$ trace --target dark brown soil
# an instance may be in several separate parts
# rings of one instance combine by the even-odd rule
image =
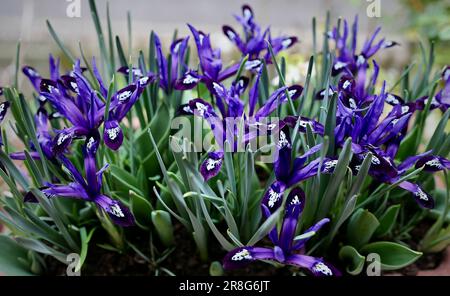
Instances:
[[[99,247],[92,243],[87,260],[82,271],[82,275],[106,276],[111,275],[125,275],[144,276],[155,275],[158,269],[160,275],[168,275],[159,268],[164,268],[176,275],[205,276],[209,275],[210,263],[214,261],[221,262],[226,253],[213,239],[209,240],[215,244],[209,247],[208,262],[201,261],[195,244],[193,239],[182,225],[178,224],[175,227],[175,243],[176,247],[170,255],[162,262],[157,267],[155,264],[149,263],[131,249],[123,253],[108,251]],[[225,271],[224,275],[249,276],[288,276],[292,275],[292,270],[288,267],[277,268],[266,263],[260,262],[256,262],[243,269],[230,271]],[[410,266],[394,272],[386,272],[385,275],[394,275],[396,274],[412,276],[417,275],[420,270],[432,270],[439,266],[443,259],[443,252],[432,254],[425,254]],[[420,238],[422,238],[431,225],[426,221],[419,223],[417,228],[412,231],[412,239],[408,243],[413,249],[417,249]],[[51,258],[47,258],[47,275],[65,275],[67,266]],[[150,251],[146,245],[145,240],[140,240],[135,238],[137,242],[133,240],[133,243],[149,257]]]
[[[149,263],[131,249],[124,253],[120,253],[106,250],[92,244],[88,256],[81,273],[82,275],[105,276],[111,275],[138,276],[145,276],[154,275],[158,268],[165,268],[176,275],[205,276],[209,275],[210,263],[214,261],[221,262],[226,253],[220,246],[214,245],[207,249],[211,252],[206,263],[201,261],[195,244],[193,240],[182,225],[175,225],[175,242],[176,248],[159,266]],[[225,271],[224,275],[251,276],[288,276],[292,274],[288,267],[277,268],[266,263],[260,262],[256,262],[243,269],[230,271]],[[47,265],[47,275],[65,275],[67,266],[59,262],[52,258],[48,257],[46,261]],[[160,269],[159,275],[168,275]],[[140,250],[145,250],[141,243],[141,247],[138,246]],[[149,250],[144,254],[149,257]]]
[[[393,272],[398,273],[408,276],[413,276],[418,275],[418,272],[424,270],[432,270],[437,268],[443,260],[444,251],[437,253],[427,253],[422,255],[417,261],[410,265],[400,270]],[[431,221],[424,220],[417,225],[411,232],[411,240],[407,242],[409,246],[413,249],[419,249],[419,245],[420,241],[425,235],[428,230],[432,225]]]

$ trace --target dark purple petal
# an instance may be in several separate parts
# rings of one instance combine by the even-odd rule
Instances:
[[[175,81],[175,89],[180,90],[188,90],[193,88],[200,82],[201,78],[201,77],[197,72],[193,71],[188,71],[179,79]]]
[[[386,97],[385,98],[385,102],[393,106],[400,105],[404,104],[404,100],[401,97],[391,93],[387,93]]]
[[[118,105],[124,105],[128,103],[132,100],[133,96],[137,95],[136,89],[137,91],[137,86],[133,84],[131,84],[119,90],[112,96],[109,111],[113,110]]]
[[[262,72],[262,68],[261,68],[257,75],[254,83],[249,93],[249,116],[252,117],[254,113],[256,105],[258,101],[259,93],[259,85],[261,78]]]
[[[234,42],[241,52],[245,52],[246,48],[246,47],[241,39],[237,33],[229,26],[226,25],[222,27],[223,32],[227,37],[230,41]]]
[[[68,147],[71,143],[75,135],[74,130],[73,128],[67,128],[69,129],[64,129],[58,133],[56,135],[52,142],[52,150],[54,154],[59,155],[57,154],[62,154]]]
[[[322,227],[326,224],[329,223],[330,219],[328,218],[324,218],[309,228],[303,233],[303,237],[295,240],[292,248],[295,250],[301,249]]]
[[[100,92],[102,95],[102,96],[106,98],[107,96],[108,90],[104,83],[99,71],[97,67],[95,58],[93,56],[92,61],[92,69],[95,77],[99,84],[100,88]]]
[[[312,272],[313,275],[318,276],[339,276],[342,274],[338,270],[331,265],[318,258],[313,257],[304,255],[300,255],[294,254],[286,258],[286,263],[291,265],[296,266],[307,269]]]
[[[141,77],[136,81],[136,85],[141,92],[142,92],[145,87],[149,84],[154,82],[155,80],[156,82],[156,76],[152,73],[148,73],[148,75]]]
[[[397,166],[398,170],[400,174],[406,171],[411,168],[414,164],[416,164],[416,168],[418,168],[424,165],[423,163],[422,163],[418,165],[416,163],[419,160],[424,159],[424,157],[431,154],[432,150],[428,150],[430,151],[427,151],[418,155],[408,157]]]
[[[54,58],[50,53],[49,58],[49,65],[50,75],[50,79],[55,80],[57,80],[60,76],[59,71],[60,59],[58,58],[57,57],[56,62]]]
[[[321,135],[325,134],[324,133],[324,126],[318,122],[309,118],[301,116],[300,117],[296,116],[286,116],[283,120],[283,122],[289,126],[291,128],[295,128],[298,122],[298,131],[302,133],[306,133],[306,125],[310,125],[312,132]]]
[[[239,68],[240,64],[241,63],[236,63],[228,67],[223,70],[218,74],[217,81],[222,81],[234,75],[235,75]]]
[[[429,208],[430,209],[434,208],[434,199],[427,193],[418,185],[410,182],[408,181],[404,181],[399,184],[399,188],[400,187],[412,193],[414,198],[419,205],[425,208]]]
[[[0,124],[4,119],[10,106],[10,103],[7,101],[0,103]]]
[[[383,111],[384,103],[386,95],[384,92],[385,88],[385,84],[384,82],[380,95],[376,96],[375,100],[374,101],[365,115],[363,119],[361,131],[361,134],[365,134],[373,130],[377,124],[381,115]]]
[[[83,186],[83,188],[87,188],[87,185],[83,177],[77,169],[70,160],[63,155],[60,155],[59,158],[64,166],[68,169],[67,170],[70,174],[72,179],[76,181],[79,184]]]
[[[258,111],[256,112],[255,117],[257,120],[262,117],[266,117],[270,115],[277,107],[283,103],[288,99],[283,95],[287,87],[281,87],[275,91]]]
[[[249,79],[248,78],[244,76],[240,76],[236,81],[233,81],[232,86],[232,95],[237,95],[238,97],[242,95],[246,89],[249,83]]]
[[[48,198],[58,197],[71,198],[88,200],[89,198],[87,193],[81,185],[77,183],[70,183],[67,185],[52,185],[47,188],[41,190]]]
[[[252,60],[248,60],[244,65],[244,69],[248,71],[253,71],[251,72],[257,73],[260,71],[261,67],[263,64],[260,59],[256,59]]]
[[[223,261],[223,265],[225,269],[232,269],[241,268],[252,262],[256,260],[276,260],[275,255],[273,249],[248,246],[240,247],[228,252]]]
[[[450,169],[450,161],[443,157],[430,155],[428,155],[423,157],[418,160],[415,166],[417,168],[423,167],[423,170],[426,171],[431,172],[435,172],[443,170]]]
[[[189,101],[189,105],[191,110],[193,111],[195,115],[202,117],[206,119],[212,117],[217,117],[213,107],[207,102],[202,99],[198,98]]]
[[[40,92],[51,93],[57,88],[57,84],[55,81],[47,79],[41,79],[40,82],[38,90],[40,90]]]
[[[132,67],[132,75],[138,77],[142,77],[144,75],[141,70],[141,69]],[[127,66],[122,66],[116,71],[118,72],[127,75],[129,75],[130,68]]]
[[[122,130],[118,121],[113,119],[114,120],[109,120],[104,123],[104,129],[103,138],[105,143],[110,149],[115,150],[119,149],[123,141],[123,134]]]
[[[79,94],[78,86],[75,78],[69,75],[62,75],[60,78],[63,83],[64,86],[71,91],[77,94]]]
[[[338,89],[348,94],[353,93],[355,88],[355,82],[354,78],[348,75],[343,75],[340,79],[338,83]]]
[[[325,174],[330,174],[334,173],[334,171],[338,163],[338,159],[336,158],[325,158],[323,161],[322,165],[321,172]]]
[[[92,196],[99,193],[102,185],[98,183],[97,175],[96,154],[99,144],[99,138],[98,134],[96,135],[87,136],[85,144],[83,148],[84,166],[85,171],[88,190]]]
[[[40,88],[41,79],[42,79],[41,75],[33,68],[29,66],[26,66],[22,68],[22,72],[26,75],[33,85],[35,89],[35,90],[39,92]]]
[[[327,95],[326,90],[327,89],[323,89],[321,90],[315,95],[315,99],[319,100],[323,100],[326,96]],[[332,97],[335,91],[334,90],[331,86],[330,86],[328,90],[328,97]]]
[[[279,246],[284,250],[290,250],[292,246],[295,233],[300,215],[304,208],[305,204],[305,194],[301,188],[297,187],[292,189],[288,196],[286,200],[285,211],[284,217],[280,233]]]
[[[398,45],[400,44],[394,41],[386,40],[385,40],[382,45],[381,47],[384,48],[388,48],[393,47]]]
[[[450,83],[450,66],[446,66],[446,68],[445,66],[442,72],[442,79],[443,81],[448,83],[449,81]]]
[[[155,32],[154,37],[154,38],[156,53],[156,57],[158,65],[158,70],[160,78],[160,82],[161,86],[164,90],[168,90],[169,86],[168,67],[167,61],[163,53],[162,52],[162,46],[159,38],[157,34]]]
[[[94,202],[102,208],[108,214],[115,224],[124,227],[135,226],[135,219],[133,215],[129,209],[122,203],[120,201],[114,200],[107,196],[103,195],[100,195],[95,198]]]
[[[289,128],[285,128],[279,131],[279,138],[277,142],[276,147],[278,153],[277,158],[274,163],[274,169],[277,180],[287,182],[291,171],[291,161],[292,147],[289,132]]]
[[[14,152],[9,154],[9,157],[14,160],[26,160],[26,157],[25,152]],[[40,156],[38,152],[31,151],[29,153],[32,159],[39,160],[40,158]]]
[[[190,104],[183,104],[181,105],[180,105],[176,112],[175,117],[179,116],[188,115],[193,115],[194,113],[191,109],[189,105]]]
[[[265,217],[267,217],[274,213],[281,205],[283,201],[283,194],[286,188],[286,186],[283,182],[277,181],[270,185],[270,186],[264,195],[262,200],[261,202],[262,212]]]
[[[221,152],[210,152],[207,157],[201,165],[200,168],[200,172],[202,175],[205,181],[207,181],[212,178],[216,176],[220,171],[222,165],[223,159],[223,153]]]
[[[318,170],[320,162],[320,159],[315,159],[309,163],[305,166],[302,167],[299,163],[303,164],[305,160],[298,161],[294,161],[293,170],[293,172],[287,184],[289,187],[294,185],[301,181],[309,178],[314,176],[318,174]]]

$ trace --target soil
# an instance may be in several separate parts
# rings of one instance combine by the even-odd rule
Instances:
[[[446,275],[450,275],[449,264],[449,256],[445,256],[445,251],[435,253],[426,253],[421,256],[417,261],[410,265],[404,268],[397,271],[391,272],[387,272],[386,275],[401,275],[410,276],[431,275],[435,275],[434,271],[440,268],[447,267],[446,270],[447,270]],[[423,238],[428,230],[432,225],[431,221],[424,220],[420,223],[412,230],[411,235],[411,240],[407,242],[409,246],[413,249],[419,249],[419,243],[421,238]],[[449,253],[449,247],[447,253]]]
[[[121,254],[117,252],[108,251],[92,244],[94,248],[90,249],[88,257],[82,270],[82,275],[87,276],[107,276],[112,275],[135,276],[149,276],[154,275],[158,268],[154,265],[149,263],[131,249],[126,252]],[[176,275],[180,275],[209,276],[210,262],[217,261],[221,262],[227,252],[216,246],[208,248],[210,252],[207,264],[201,261],[195,244],[192,237],[188,234],[183,226],[179,224],[175,226],[175,240],[176,249],[158,266],[164,268]],[[223,275],[248,276],[288,276],[293,274],[288,267],[277,268],[261,262],[256,262],[251,264],[247,268],[231,271],[225,271]],[[47,275],[65,275],[67,266],[51,257],[46,257],[47,271]],[[144,243],[142,240],[140,245],[135,245],[141,250],[145,250]],[[145,255],[149,256],[150,250],[147,249]],[[168,275],[160,270],[160,275]]]
[[[221,262],[226,252],[216,245],[208,247],[210,254],[207,263],[201,261],[194,241],[181,224],[175,224],[175,243],[176,247],[172,253],[158,266],[149,263],[131,249],[124,253],[108,251],[92,244],[87,260],[82,271],[82,275],[106,276],[110,275],[147,276],[154,275],[159,267],[164,268],[177,275],[209,276],[209,264],[214,261]],[[386,275],[404,275],[408,276],[423,275],[450,275],[450,248],[448,248],[447,253],[443,252],[422,255],[414,264],[400,270],[382,273]],[[224,275],[237,276],[291,276],[294,269],[287,267],[278,268],[262,262],[255,262],[242,269],[230,271],[225,271]],[[47,257],[47,275],[65,275],[67,266],[49,257]],[[412,233],[412,239],[408,243],[413,249],[417,249],[419,240],[430,227],[430,223],[423,221]],[[145,239],[134,237],[133,243],[149,257],[150,251]],[[160,270],[159,275],[168,275]],[[158,249],[164,249],[160,245]]]

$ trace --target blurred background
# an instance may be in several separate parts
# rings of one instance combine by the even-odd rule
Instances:
[[[322,32],[326,13],[330,11],[333,25],[339,16],[352,22],[355,15],[359,15],[360,25],[360,36],[359,44],[379,25],[383,27],[381,35],[400,43],[401,47],[396,47],[384,52],[380,57],[382,65],[395,75],[408,63],[418,51],[419,40],[427,44],[428,39],[439,40],[437,63],[443,64],[450,38],[450,0],[296,0],[165,0],[133,0],[129,1],[109,0],[114,35],[119,35],[127,45],[127,13],[129,9],[132,19],[132,39],[133,55],[137,56],[138,48],[147,51],[150,30],[156,31],[162,39],[165,47],[169,42],[175,28],[179,30],[179,37],[188,34],[186,23],[190,23],[203,31],[211,33],[214,45],[221,48],[224,55],[232,54],[234,47],[222,34],[221,28],[224,23],[237,27],[233,14],[240,14],[240,6],[245,3],[252,5],[258,23],[264,26],[271,25],[274,37],[280,33],[299,36],[301,43],[291,50],[291,54],[299,56],[299,63],[306,61],[311,52],[312,42],[312,16],[317,17],[318,32]],[[96,33],[90,14],[88,0],[1,0],[0,21],[0,85],[10,84],[14,66],[14,61],[17,42],[21,40],[21,65],[29,64],[46,74],[48,54],[62,55],[48,31],[45,21],[49,20],[64,43],[75,55],[79,56],[78,42],[81,42],[87,56],[97,55],[98,49]],[[97,0],[97,10],[102,17],[104,33],[106,31],[106,0]],[[78,5],[74,2],[79,2],[79,17],[69,17],[67,10],[70,5]],[[378,17],[368,17],[368,9],[373,13],[378,13]],[[26,84],[22,74],[19,83]]]

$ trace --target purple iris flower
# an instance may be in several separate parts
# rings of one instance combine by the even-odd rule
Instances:
[[[353,78],[343,75],[344,83],[340,82],[338,87],[337,122],[335,130],[335,140],[338,146],[342,146],[346,138],[351,137],[354,156],[351,163],[354,173],[357,173],[361,164],[368,152],[372,152],[372,159],[369,174],[379,182],[392,184],[398,181],[414,163],[424,155],[415,156],[398,165],[394,161],[400,142],[406,135],[409,120],[416,110],[423,109],[423,105],[419,102],[406,103],[399,97],[386,92],[384,83],[380,94],[370,96],[366,100],[361,102],[357,93],[358,85]],[[423,207],[431,208],[435,205],[432,198],[416,184],[411,186],[406,183],[399,183],[400,187],[411,192],[416,201]],[[382,116],[386,101],[394,107],[383,119]],[[347,89],[344,88],[347,81]]]
[[[268,27],[266,30],[262,31],[260,26],[254,21],[254,14],[250,6],[246,5],[242,5],[242,16],[235,15],[236,20],[242,25],[244,36],[242,37],[231,27],[227,25],[223,26],[223,32],[238,48],[244,56],[248,54],[250,59],[256,59],[260,58],[263,51],[266,51],[265,56],[266,61],[270,62],[270,54],[267,49],[267,45],[266,40],[269,40],[269,42],[272,46],[274,54],[287,49],[293,46],[298,41],[296,37],[290,36],[283,36],[271,39],[270,30]]]
[[[393,41],[389,41],[384,38],[380,39],[377,43],[375,40],[382,28],[378,27],[370,38],[366,40],[360,52],[358,54],[357,52],[358,19],[356,16],[351,29],[351,38],[348,42],[349,34],[349,26],[346,20],[343,21],[343,27],[342,32],[335,26],[332,31],[328,33],[328,36],[335,41],[337,51],[337,55],[332,68],[332,74],[336,75],[342,72],[350,74],[353,73],[357,73],[360,69],[369,67],[368,60],[378,52],[379,50],[392,47],[399,44]]]
[[[279,139],[276,146],[277,152],[277,157],[274,163],[274,171],[276,180],[271,184],[263,196],[262,207],[263,216],[267,216],[275,211],[283,201],[284,192],[302,181],[315,176],[320,172],[326,174],[332,174],[337,164],[337,159],[327,158],[321,159],[317,158],[307,163],[307,160],[322,148],[322,143],[312,147],[302,155],[292,160],[292,145],[290,135],[290,130],[296,126],[298,120],[302,121],[302,119],[289,118],[280,122]],[[312,128],[314,131],[314,123],[307,122]],[[307,132],[306,129],[302,131],[299,127],[299,132]],[[319,130],[322,130],[322,126]]]
[[[442,89],[439,90],[430,103],[430,110],[435,110],[433,109],[440,108],[444,113],[450,106],[450,66],[445,66],[442,72],[441,79],[444,85]],[[424,97],[418,99],[416,102],[421,105],[424,106],[426,105],[428,100],[428,96],[424,96]]]
[[[287,90],[292,100],[296,100],[301,94],[303,90],[302,86],[296,85],[289,87],[282,87],[272,93],[266,102],[255,113],[256,99],[258,95],[257,82],[250,91],[250,106],[249,115],[244,113],[245,103],[239,98],[245,90],[248,84],[248,79],[242,77],[231,85],[230,89],[226,89],[225,86],[217,82],[212,82],[210,86],[216,99],[216,102],[221,114],[217,114],[211,104],[199,98],[190,100],[188,104],[180,106],[178,114],[183,115],[195,115],[204,118],[209,124],[215,137],[216,143],[219,147],[218,151],[209,153],[207,157],[201,165],[200,171],[206,181],[218,174],[222,164],[225,139],[236,148],[238,144],[236,140],[238,134],[238,127],[234,125],[231,131],[227,125],[230,119],[244,118],[244,127],[247,132],[244,136],[245,141],[249,141],[254,135],[249,132],[249,124],[258,124],[261,118],[267,118],[280,105],[288,101],[286,94]],[[323,133],[323,128],[316,123],[317,129]],[[308,119],[302,118],[305,123]],[[257,81],[260,79],[258,75]],[[251,101],[255,101],[254,105]]]
[[[52,137],[49,131],[49,127],[47,111],[42,107],[40,107],[37,112],[35,116],[35,122],[36,128],[37,140],[44,155],[47,159],[51,160],[55,160],[55,155],[53,151],[52,141]],[[21,160],[25,160],[26,156],[24,152],[14,152],[9,155],[12,159]],[[33,159],[40,159],[40,155],[36,150],[32,143],[31,147],[33,151],[28,152]]]
[[[269,237],[274,245],[274,248],[248,246],[239,247],[229,252],[224,258],[223,262],[225,269],[231,269],[240,268],[254,261],[272,261],[283,264],[299,267],[308,270],[315,276],[341,276],[340,272],[330,264],[321,259],[303,254],[303,250],[307,241],[324,225],[330,221],[326,217],[308,229],[303,235],[295,236],[299,219],[304,207],[305,201],[305,194],[299,187],[292,189],[286,201],[283,222],[279,233],[274,229]],[[271,199],[266,202],[271,204]],[[278,205],[278,209],[282,204]]]
[[[59,197],[80,199],[85,201],[94,202],[97,206],[105,211],[116,224],[125,227],[134,225],[135,221],[134,217],[128,208],[124,204],[101,193],[102,183],[102,176],[107,166],[104,167],[97,171],[95,155],[99,144],[99,135],[93,135],[88,138],[83,148],[84,164],[85,178],[69,159],[62,155],[58,157],[70,173],[74,181],[67,185],[49,184],[40,190],[49,198]],[[25,197],[25,202],[37,202],[36,198],[32,193],[28,193]]]
[[[10,105],[11,104],[7,101],[0,103],[0,124],[2,123],[6,115]],[[0,146],[2,146],[3,145],[3,141],[1,133],[0,134]],[[4,95],[3,94],[3,88],[0,87],[0,96]]]
[[[78,60],[74,68],[74,70],[67,75],[63,75],[56,80],[46,79],[40,79],[40,96],[49,101],[56,112],[68,120],[73,125],[58,132],[53,140],[52,148],[54,154],[59,154],[64,152],[74,138],[88,137],[98,132],[99,127],[103,123],[104,119],[106,104],[96,93],[82,73],[83,71]],[[117,150],[123,142],[123,134],[119,124],[142,93],[146,85],[151,81],[155,79],[154,75],[140,77],[136,82],[125,87],[118,91],[112,96],[108,112],[108,119],[104,124],[104,140],[106,145],[113,150]],[[107,91],[93,59],[93,71],[98,83],[100,87],[100,92],[104,98],[107,96]]]
[[[162,48],[161,42],[157,34],[155,32],[154,37],[157,64],[158,62],[159,85],[164,91],[166,94],[170,94],[175,87],[175,82],[179,79],[181,74],[185,74],[187,72],[188,68],[185,61],[188,45],[189,37],[175,40],[170,47],[170,53],[168,57],[165,57]],[[133,81],[143,77],[145,69],[139,68],[132,68]],[[129,75],[130,68],[125,66],[118,69],[118,72]],[[147,75],[152,75],[154,74],[148,71]]]
[[[179,78],[179,74],[187,72],[187,66],[185,63],[185,57],[186,55],[189,37],[183,39],[179,39],[173,42],[170,48],[170,57],[169,57],[171,61],[169,66],[168,60],[164,56],[162,52],[161,43],[158,36],[155,33],[155,44],[158,64],[160,81],[160,85],[168,94],[174,88],[176,80]]]
[[[202,73],[192,70],[186,71],[183,76],[176,81],[175,85],[175,89],[182,90],[186,90],[194,88],[200,82],[210,85],[214,82],[218,83],[233,75],[238,71],[239,63],[234,64],[227,68],[223,69],[223,66],[221,58],[221,53],[219,49],[213,49],[211,44],[209,35],[197,30],[192,26],[188,24],[189,27],[193,35],[197,48],[198,56]],[[253,70],[258,69],[263,64],[258,60],[247,61],[245,66],[246,70]]]

